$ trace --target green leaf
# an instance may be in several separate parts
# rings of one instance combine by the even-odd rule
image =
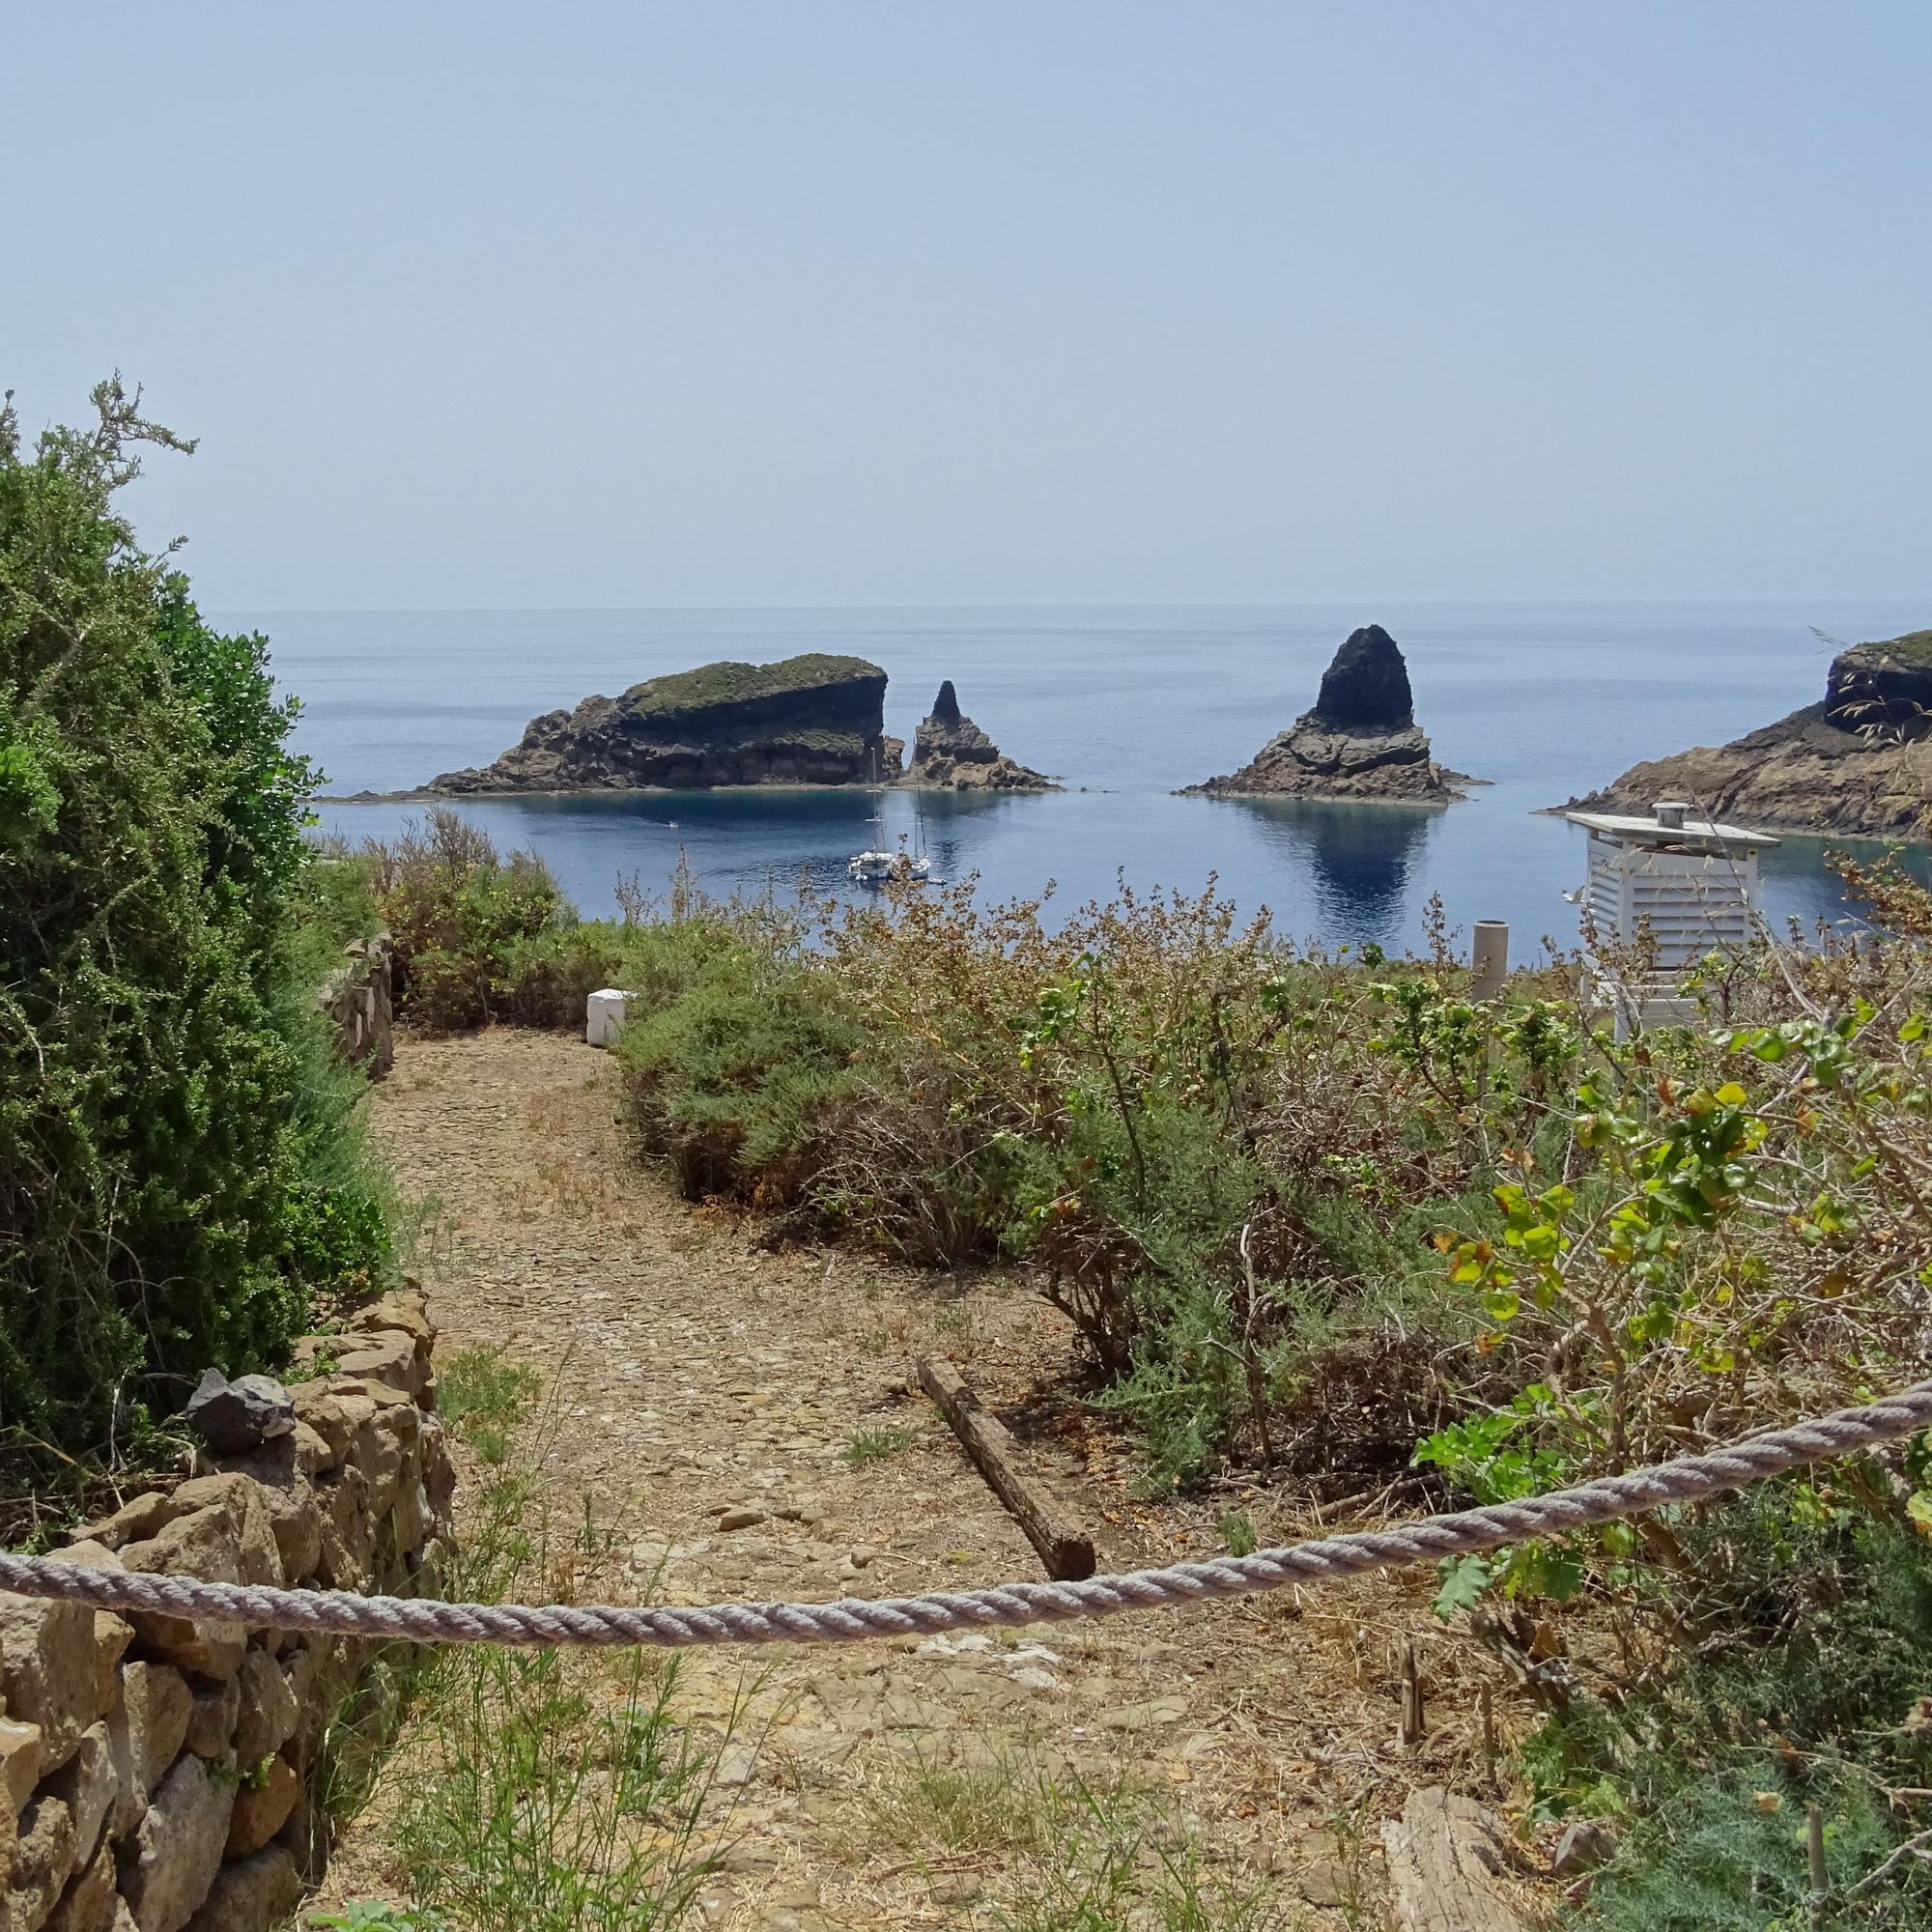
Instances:
[[[1445,1559],[1438,1566],[1439,1587],[1431,1606],[1438,1619],[1447,1622],[1459,1611],[1467,1611],[1474,1607],[1492,1580],[1494,1570],[1490,1560],[1480,1554]]]

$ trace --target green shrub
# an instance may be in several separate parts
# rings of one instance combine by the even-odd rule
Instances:
[[[798,1203],[824,1157],[820,1142],[825,1123],[856,1092],[851,1064],[864,1045],[864,1034],[840,1004],[831,978],[819,967],[804,960],[759,956],[744,946],[712,953],[686,992],[626,1025],[617,1051],[627,1080],[627,1113],[644,1151],[669,1158],[687,1197],[731,1193],[772,1208]]]
[[[412,1021],[431,1031],[462,1031],[501,1016],[547,1024],[551,1008],[565,998],[557,983],[577,921],[547,867],[533,854],[520,852],[502,860],[486,835],[446,808],[432,808],[424,822],[408,827],[393,845],[369,844],[363,854],[380,912],[394,940],[397,1007]]]
[[[1581,1922],[1626,1932],[1688,1932],[1709,1926],[1757,1932],[1792,1925],[1916,1927],[1932,1915],[1932,1871],[1910,1854],[1874,1878],[1896,1850],[1925,1828],[1923,1792],[1932,1787],[1932,1722],[1927,1722],[1925,1657],[1932,1652],[1932,1551],[1920,1538],[1833,1503],[1815,1483],[1794,1480],[1747,1491],[1686,1530],[1687,1557],[1701,1577],[1697,1640],[1620,1704],[1578,1699],[1532,1739],[1524,1756],[1533,1793],[1545,1812],[1581,1811],[1611,1817],[1621,1830],[1616,1857],[1594,1882]],[[1813,1919],[1804,1815],[1809,1803],[1822,1809],[1831,1895]]]
[[[232,1374],[271,1361],[305,1321],[311,1295],[370,1284],[389,1263],[382,1183],[366,1162],[353,1116],[356,1083],[332,1067],[311,1003],[298,926],[314,875],[300,807],[317,775],[286,746],[296,707],[274,696],[264,639],[211,632],[167,559],[143,554],[112,499],[137,470],[137,445],[187,446],[145,422],[116,383],[97,389],[98,428],[49,430],[24,452],[11,405],[0,413],[0,1424],[15,1445],[34,1437],[71,1450],[125,1443],[213,1364]]]

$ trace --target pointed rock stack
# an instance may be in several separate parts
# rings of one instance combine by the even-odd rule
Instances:
[[[988,735],[961,713],[952,680],[943,681],[931,711],[917,729],[912,761],[903,781],[906,785],[932,788],[1043,791],[1062,789],[1055,781],[1004,756]]]
[[[1321,678],[1317,703],[1237,772],[1187,789],[1208,795],[1266,795],[1442,804],[1464,796],[1459,785],[1472,781],[1434,761],[1428,737],[1414,723],[1411,689],[1400,647],[1381,626],[1357,628],[1341,646]]]

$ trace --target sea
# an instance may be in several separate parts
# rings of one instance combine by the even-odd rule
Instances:
[[[1481,919],[1508,922],[1514,960],[1576,947],[1585,834],[1547,812],[1647,757],[1728,740],[1819,697],[1835,648],[1924,626],[1925,603],[1822,602],[1810,605],[1302,605],[1261,607],[215,612],[223,624],[267,633],[279,684],[302,702],[295,742],[325,770],[327,794],[399,791],[502,753],[536,714],[719,658],[768,662],[805,651],[855,652],[888,670],[886,729],[909,742],[944,677],[954,680],[962,708],[1018,761],[1062,779],[1064,793],[995,797],[820,788],[508,798],[455,804],[502,848],[539,852],[585,914],[610,913],[620,878],[662,895],[681,856],[710,893],[849,895],[845,862],[858,850],[906,839],[947,884],[970,880],[985,901],[1046,896],[1049,920],[1118,890],[1220,893],[1294,941],[1417,948],[1433,896],[1458,932]],[[1236,769],[1312,703],[1323,668],[1350,629],[1373,620],[1388,628],[1406,655],[1417,713],[1440,762],[1489,781],[1442,809],[1177,796],[1181,787]],[[1787,837],[1763,859],[1763,910],[1777,926],[1857,920],[1817,838]],[[319,834],[385,838],[423,811],[420,803],[319,803]]]

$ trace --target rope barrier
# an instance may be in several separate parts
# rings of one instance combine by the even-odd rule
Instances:
[[[0,1591],[113,1609],[339,1635],[524,1647],[652,1645],[661,1647],[778,1642],[844,1642],[1067,1620],[1250,1595],[1285,1586],[1485,1552],[1523,1539],[1593,1526],[1672,1505],[1704,1500],[1791,1469],[1866,1450],[1932,1428],[1932,1379],[1876,1402],[1749,1437],[1719,1449],[1531,1498],[1213,1560],[1067,1582],[1018,1581],[989,1588],[874,1600],[673,1606],[497,1605],[237,1585],[142,1572],[81,1567],[47,1558],[0,1554]]]

